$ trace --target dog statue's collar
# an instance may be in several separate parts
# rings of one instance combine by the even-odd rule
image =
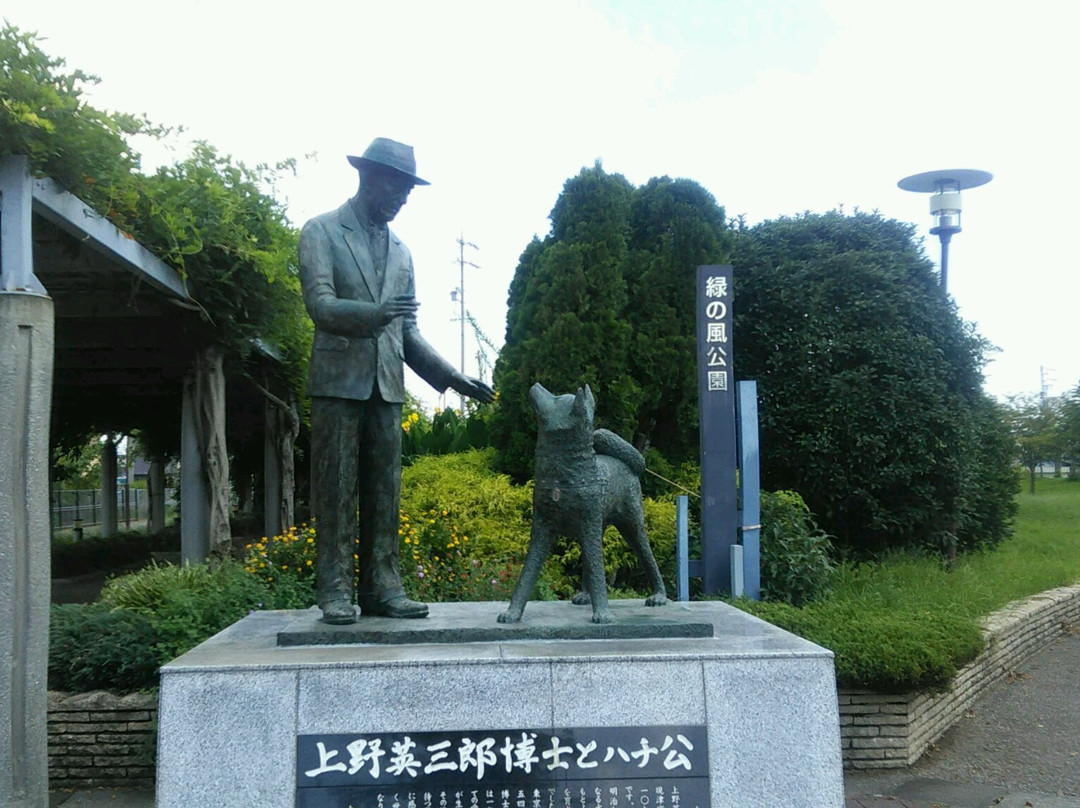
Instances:
[[[537,481],[534,485],[535,490],[553,502],[558,502],[564,494],[583,492],[592,495],[601,494],[604,490],[604,481],[598,477],[587,480],[551,480]]]

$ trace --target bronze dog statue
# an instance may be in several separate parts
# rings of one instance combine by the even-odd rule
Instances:
[[[653,592],[645,602],[649,607],[667,604],[666,589],[648,539],[644,522],[640,476],[645,466],[644,458],[632,445],[608,430],[593,428],[595,401],[588,385],[572,395],[555,396],[537,383],[531,388],[529,398],[538,419],[532,530],[525,562],[507,610],[497,618],[502,623],[518,623],[557,536],[562,535],[581,543],[583,564],[583,589],[592,605],[592,622],[609,623],[615,620],[609,606],[603,563],[602,535],[606,526],[613,525],[638,555],[650,579]]]

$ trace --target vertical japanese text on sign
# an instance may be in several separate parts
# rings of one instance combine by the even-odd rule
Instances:
[[[702,545],[700,570],[705,593],[730,592],[730,547],[737,542],[736,520],[736,479],[735,394],[732,337],[732,267],[724,266],[698,266],[697,283],[697,338],[699,385],[699,421],[702,499]]]

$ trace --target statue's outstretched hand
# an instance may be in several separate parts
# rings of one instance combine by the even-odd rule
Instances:
[[[415,315],[419,305],[415,297],[402,295],[389,298],[378,306],[378,317],[380,327],[387,325],[395,318],[407,315]]]
[[[494,401],[495,393],[492,387],[479,379],[464,376],[457,373],[454,380],[451,384],[452,389],[461,394],[484,403],[489,403]]]

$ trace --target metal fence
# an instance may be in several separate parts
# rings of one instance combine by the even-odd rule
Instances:
[[[73,528],[79,520],[82,526],[99,525],[102,520],[102,491],[95,489],[86,490],[53,490],[51,514],[53,529]],[[130,519],[139,520],[148,518],[149,506],[149,491],[139,488],[131,488],[130,493]],[[127,489],[119,486],[116,493],[118,521],[123,522],[129,519]],[[165,503],[172,502],[174,489],[165,489]]]

